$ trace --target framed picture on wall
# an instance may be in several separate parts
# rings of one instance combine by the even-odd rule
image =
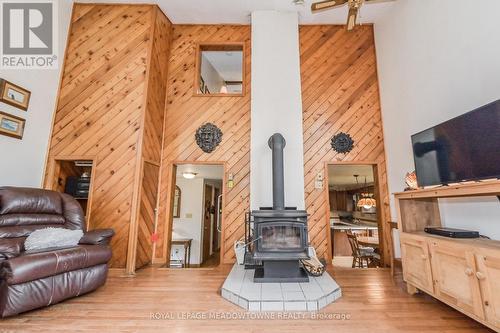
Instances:
[[[180,216],[181,195],[181,189],[177,186],[175,186],[174,194],[173,213],[173,217],[175,218],[179,218]]]
[[[23,138],[25,124],[25,120],[21,118],[2,112],[0,112],[0,134],[11,137],[19,139]]]
[[[28,109],[31,92],[4,79],[0,79],[0,101],[26,111]]]

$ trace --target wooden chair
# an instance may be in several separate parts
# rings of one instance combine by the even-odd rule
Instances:
[[[366,267],[372,267],[380,259],[377,259],[377,254],[364,248],[360,247],[356,236],[351,231],[347,231],[347,235],[348,239],[352,252],[353,260],[352,264],[352,268],[358,267],[360,268],[364,268],[366,262]]]

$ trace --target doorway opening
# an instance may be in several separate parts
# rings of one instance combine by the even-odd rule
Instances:
[[[217,267],[220,263],[221,233],[223,202],[223,187],[224,165],[188,164],[178,164],[174,166],[175,173],[175,188],[173,197],[171,239],[170,261],[169,268],[208,268]]]
[[[381,261],[382,236],[380,218],[379,188],[377,178],[376,165],[368,164],[333,164],[328,166],[328,185],[331,256],[333,265],[337,267],[366,268],[374,268],[382,266]]]

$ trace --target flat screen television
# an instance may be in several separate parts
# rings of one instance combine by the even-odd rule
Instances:
[[[500,99],[498,101],[491,103],[416,134],[411,137],[417,178],[419,186],[427,186],[454,183],[465,181],[487,179],[500,178]]]

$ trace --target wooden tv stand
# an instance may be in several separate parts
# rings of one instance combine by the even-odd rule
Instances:
[[[488,196],[500,196],[500,180],[488,181],[395,193],[395,200],[398,213],[398,225],[400,232],[403,273],[403,277],[407,284],[408,292],[412,294],[421,291],[434,297],[500,333],[500,241],[484,239],[456,239],[427,234],[423,229],[428,226],[441,226],[441,221],[438,202],[439,198]]]

